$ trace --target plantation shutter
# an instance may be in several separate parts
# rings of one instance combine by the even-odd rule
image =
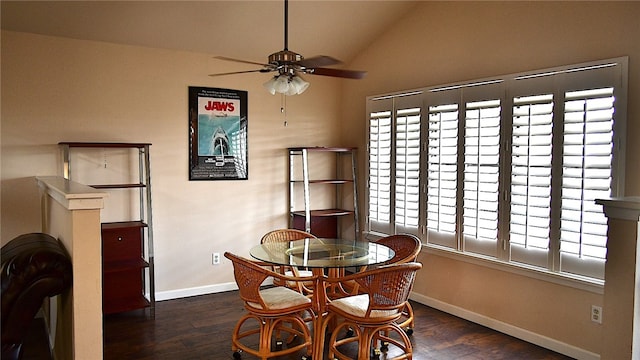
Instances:
[[[494,256],[497,254],[498,224],[499,176],[500,154],[500,127],[501,105],[499,98],[498,100],[484,100],[469,102],[466,105],[464,128],[464,161],[463,184],[463,221],[464,251]]]
[[[420,175],[420,132],[421,110],[420,106],[421,100],[418,96],[402,97],[395,100],[396,124],[395,163],[395,233],[409,233],[418,234],[419,217]]]
[[[432,244],[439,245],[455,249],[458,248],[456,235],[457,213],[457,201],[458,127],[460,90],[453,90],[432,94],[434,103],[428,106],[428,134],[426,179],[427,177],[426,216],[427,241]]]
[[[611,170],[613,151],[613,126],[614,104],[613,87],[587,90],[571,91],[565,93],[564,114],[564,129],[562,190],[560,242],[561,258],[561,271],[585,274],[584,263],[600,262],[604,265],[606,257],[607,221],[602,206],[595,203],[595,199],[611,197]],[[603,278],[604,272],[588,274],[595,277]],[[576,259],[583,259],[579,264]]]
[[[391,99],[385,99],[371,102],[369,112],[369,165],[368,188],[369,193],[368,212],[368,231],[378,232],[386,234],[389,234],[391,230],[390,222],[391,210],[391,152],[392,120],[392,106],[393,104]]]
[[[548,252],[550,243],[552,148],[553,114],[554,105],[553,94],[534,95],[518,96],[513,98],[512,132],[511,151],[511,189],[510,224],[509,238],[511,249],[511,260],[532,265],[548,267]]]

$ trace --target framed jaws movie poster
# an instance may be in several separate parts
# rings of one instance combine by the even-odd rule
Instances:
[[[247,91],[215,88],[195,87],[189,87],[189,180],[248,180],[247,111]]]

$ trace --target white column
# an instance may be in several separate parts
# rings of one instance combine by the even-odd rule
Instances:
[[[640,294],[639,290],[640,268],[638,241],[639,235],[638,226],[640,219],[640,197],[627,197],[604,200],[597,200],[596,203],[603,205],[605,213],[608,218],[607,258],[605,266],[605,279],[603,311],[603,349],[601,355],[601,360],[613,360],[640,359]]]
[[[73,269],[73,283],[70,293],[61,295],[55,306],[56,329],[51,329],[50,333],[54,334],[53,351],[56,359],[103,359],[102,324],[102,297],[101,234],[100,209],[104,208],[104,198],[108,195],[91,187],[58,177],[36,177],[42,195],[42,224],[43,232],[48,233],[62,242],[71,257]]]

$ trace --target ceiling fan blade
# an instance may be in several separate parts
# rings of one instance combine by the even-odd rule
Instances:
[[[214,56],[214,58],[222,60],[229,61],[244,63],[256,65],[267,66],[272,66],[269,64],[267,64],[250,61],[243,60],[232,58],[221,56]]]
[[[208,75],[213,77],[217,76],[220,76],[237,74],[250,73],[256,72],[265,73],[273,71],[271,69],[267,69],[265,68],[266,69],[249,70],[245,71],[241,71],[222,73],[210,74]]]
[[[321,55],[303,59],[295,63],[301,66],[307,68],[314,68],[333,65],[342,64],[342,62],[336,59],[329,56]]]
[[[355,79],[361,79],[365,77],[367,71],[345,70],[341,69],[321,68],[313,68],[311,69],[307,69],[306,73],[315,75],[319,75],[337,77]]]

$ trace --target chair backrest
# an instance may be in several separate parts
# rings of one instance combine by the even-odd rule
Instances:
[[[279,230],[274,230],[267,233],[261,238],[261,243],[276,242],[284,242],[303,239],[308,238],[317,238],[314,235],[304,231],[295,229],[277,229]]]
[[[265,263],[253,261],[225,251],[224,256],[232,261],[234,269],[234,276],[239,289],[240,298],[245,302],[245,308],[255,314],[266,315],[281,314],[283,310],[287,309],[289,311],[303,310],[311,305],[311,301],[300,292],[296,295],[306,301],[285,301],[292,298],[287,294],[285,294],[279,290],[284,289],[291,294],[296,294],[295,290],[285,289],[284,287],[270,288],[264,291],[276,290],[281,292],[275,297],[281,303],[284,299],[285,307],[282,303],[275,305],[270,302],[270,306],[267,305],[261,293],[261,286],[267,278],[273,278],[275,283],[277,279],[282,283],[287,281],[296,282],[310,281],[314,282],[319,278],[315,275],[302,278],[295,276],[286,276],[273,271],[264,266],[271,266]],[[270,300],[274,300],[273,292],[271,292]]]
[[[416,236],[409,234],[401,234],[397,235],[392,235],[380,239],[375,242],[384,245],[394,250],[395,254],[393,258],[383,263],[383,265],[411,262],[415,261],[421,249],[421,241]]]
[[[408,262],[408,263],[388,265],[358,273],[356,274],[354,279],[360,286],[363,291],[369,295],[369,304],[366,316],[370,315],[372,311],[381,311],[398,310],[403,307],[408,298],[413,286],[416,273],[423,266],[419,263],[415,262]],[[389,316],[394,316],[393,313]]]
[[[261,284],[269,277],[273,272],[256,264],[249,260],[225,251],[224,256],[230,260],[231,260],[234,268],[234,276],[239,289],[240,296],[243,301],[261,305],[263,309],[267,307],[259,293]]]

